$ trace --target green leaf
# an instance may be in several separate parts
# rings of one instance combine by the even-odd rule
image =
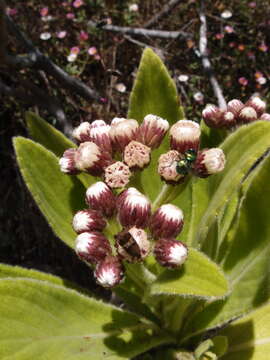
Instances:
[[[229,325],[226,329],[222,331],[222,335],[228,336],[229,346],[227,353],[220,359],[225,360],[265,360],[269,359],[270,347],[270,304],[268,304],[253,312],[239,320]]]
[[[60,171],[57,157],[42,146],[28,139],[17,137],[14,141],[15,150],[19,167],[25,182],[40,209],[57,236],[69,246],[73,248],[74,240],[76,235],[72,228],[71,224],[72,218],[75,212],[84,208],[84,203],[85,189],[76,177],[68,176],[64,174]]]
[[[62,133],[39,116],[32,112],[26,112],[26,123],[29,133],[33,140],[39,143],[49,150],[53,152],[56,156],[61,157],[63,153],[66,149],[75,147],[77,146]]]
[[[190,248],[188,258],[182,267],[178,270],[165,270],[153,283],[151,289],[151,294],[155,295],[162,294],[181,295],[209,299],[214,299],[226,296],[229,290],[227,281],[219,267],[205,256],[205,255],[194,249]]]
[[[172,124],[183,117],[182,111],[181,111],[175,83],[171,78],[165,66],[159,57],[148,47],[143,53],[140,63],[134,86],[131,93],[128,114],[128,118],[133,118],[141,122],[146,114],[154,114],[166,119]]]
[[[192,243],[195,247],[204,242],[208,233],[210,227],[222,209],[227,200],[241,185],[241,181],[251,167],[255,162],[267,149],[269,145],[270,131],[270,122],[258,121],[251,124],[242,126],[227,138],[221,146],[226,155],[227,163],[224,171],[219,174],[213,176],[208,179],[209,182],[210,196],[211,201],[200,222],[197,233]]]
[[[207,305],[205,309],[194,317],[191,322],[191,327],[186,331],[194,334],[199,333],[206,328],[208,329],[223,324],[236,317],[242,315],[255,308],[260,306],[270,298],[270,277],[269,268],[270,246],[270,210],[269,206],[270,190],[269,186],[270,172],[270,157],[268,157],[253,177],[251,183],[247,188],[247,192],[240,209],[240,215],[237,227],[234,232],[234,236],[231,240],[232,243],[228,252],[223,260],[223,269],[229,281],[232,288],[232,292],[228,298],[222,301],[218,301]]]
[[[171,340],[159,332],[155,337],[153,333],[154,328],[151,323],[142,323],[137,316],[89,298],[72,290],[43,282],[27,279],[19,280],[10,279],[0,281],[0,295],[1,299],[0,306],[0,359],[24,360],[33,359],[46,360],[50,358],[57,360],[71,360],[108,359],[113,360],[130,358],[161,344]]]

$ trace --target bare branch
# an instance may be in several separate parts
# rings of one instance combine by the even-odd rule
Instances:
[[[137,28],[123,27],[112,25],[106,24],[108,25],[99,26],[99,24],[89,20],[88,25],[91,28],[101,28],[102,30],[119,33],[127,35],[150,37],[168,39],[174,39],[181,38],[188,39],[192,37],[192,35],[183,31],[173,31],[157,30],[153,30],[142,28]]]
[[[201,6],[199,15],[201,24],[200,29],[199,48],[200,54],[202,61],[202,65],[207,75],[208,76],[213,89],[213,91],[217,99],[219,107],[223,109],[226,108],[226,101],[223,94],[222,90],[214,74],[214,73],[207,51],[207,24],[205,12],[205,5],[204,0],[201,0]]]
[[[155,25],[164,17],[169,15],[175,7],[179,5],[182,0],[171,0],[166,4],[164,5],[162,9],[149,20],[144,24],[144,28],[148,28],[153,26],[154,25]]]

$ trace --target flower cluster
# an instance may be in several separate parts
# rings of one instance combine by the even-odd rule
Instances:
[[[265,120],[270,121],[270,114],[265,112],[266,108],[266,103],[257,96],[253,96],[245,103],[237,99],[234,99],[228,102],[226,110],[220,109],[214,105],[208,104],[202,113],[203,118],[205,122],[209,127],[216,128],[225,128],[229,129],[242,124],[246,124],[258,120]]]
[[[133,187],[127,187],[133,172],[141,171],[150,163],[152,151],[160,146],[169,128],[168,121],[158,116],[149,114],[144,119],[140,126],[135,119],[114,118],[110,126],[102,120],[95,120],[92,124],[84,122],[74,129],[73,135],[79,144],[78,148],[72,148],[65,151],[59,162],[61,170],[65,173],[71,175],[85,172],[102,178],[86,190],[86,202],[89,207],[76,213],[73,220],[73,229],[78,235],[76,241],[75,249],[79,257],[95,268],[95,276],[98,283],[105,287],[112,287],[118,284],[124,277],[124,261],[131,263],[143,261],[151,252],[160,265],[170,268],[178,267],[186,260],[188,253],[187,247],[176,239],[183,227],[183,212],[173,204],[163,204],[156,209],[145,195]],[[225,158],[222,150],[216,148],[199,150],[200,136],[200,128],[197,123],[189,120],[180,120],[171,127],[169,132],[170,142],[170,150],[160,156],[157,166],[157,170],[162,179],[170,184],[176,185],[184,180],[189,173],[201,177],[205,177],[220,171],[224,168]]]

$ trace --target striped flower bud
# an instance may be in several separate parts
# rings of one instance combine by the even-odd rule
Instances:
[[[102,149],[97,146],[94,142],[85,142],[81,143],[75,155],[75,160],[76,166],[79,170],[87,172],[94,176],[98,176],[102,174],[104,170],[104,168],[111,164],[112,160],[110,156],[107,152],[102,151]]]
[[[208,104],[204,110],[202,112],[202,116],[207,126],[211,127],[212,128],[219,128],[223,126],[223,114],[224,112],[214,105],[210,104]]]
[[[127,196],[132,194],[139,195],[143,195],[137,189],[133,187],[128,187],[130,188],[126,189],[119,194],[116,200],[116,206],[118,210],[119,210]]]
[[[184,175],[177,172],[177,168],[178,162],[184,157],[178,151],[174,150],[170,150],[170,151],[160,156],[158,162],[158,172],[162,179],[169,183],[172,182],[177,182],[185,177],[184,176]]]
[[[232,113],[234,112],[227,111],[225,113],[224,111],[223,118],[223,126],[227,128],[229,128],[233,127],[236,123],[236,118],[234,114]]]
[[[190,149],[197,150],[199,146],[200,136],[201,132],[199,124],[193,121],[189,120],[180,120],[172,126],[170,130],[170,143],[171,149],[179,151],[181,153],[183,153]]]
[[[124,162],[131,168],[139,168],[141,169],[150,163],[150,161],[151,149],[147,146],[137,141],[132,140],[125,148],[124,151]]]
[[[116,202],[115,197],[111,189],[103,182],[100,181],[95,183],[88,188],[86,192],[86,202],[92,210],[93,209],[99,211],[106,217],[110,217],[114,214],[116,207]]]
[[[174,205],[170,204],[164,204],[156,210],[156,211],[151,217],[149,223],[149,227],[152,234],[155,239],[162,238],[169,238],[176,237],[181,231],[183,227],[183,222],[184,218],[182,210]]]
[[[247,101],[246,106],[250,106],[250,107],[254,108],[257,114],[257,117],[259,117],[265,112],[266,108],[266,103],[257,96],[253,96]]]
[[[87,210],[82,210],[77,212],[73,218],[72,226],[73,226],[74,231],[78,233],[79,234],[84,232],[97,231],[101,231],[105,228],[106,224],[106,222],[98,211],[94,210],[86,209]]]
[[[263,120],[270,121],[270,114],[269,113],[265,113],[260,116],[260,120]]]
[[[205,149],[201,151],[198,152],[196,162],[195,160],[194,168],[194,172],[196,176],[204,178],[209,176],[210,175],[217,173],[223,170],[225,166],[226,159],[222,149],[218,148],[213,148],[209,149]]]
[[[111,141],[109,133],[111,127],[108,125],[102,120],[95,120],[92,124],[91,128],[89,133],[91,141],[95,143],[97,145],[104,151],[108,152],[110,155],[112,152],[112,148]]]
[[[129,227],[136,226],[140,228],[144,228],[147,226],[149,218],[151,214],[151,205],[148,199],[143,195],[131,193],[131,194],[127,195],[125,199],[123,200],[121,205],[118,211],[119,219],[120,222],[123,227]]]
[[[150,241],[147,238],[146,232],[142,229],[135,227],[123,231],[119,233],[115,236],[116,240],[116,246],[117,252],[120,258],[131,263],[136,262],[142,261],[149,254],[151,247]]]
[[[105,176],[104,174],[106,184],[110,187],[113,188],[120,188],[125,187],[129,182],[129,178],[130,180],[131,173],[128,166],[122,162],[121,161],[117,161],[105,169]]]
[[[116,117],[112,119],[111,124],[111,125],[115,125],[128,119],[124,118],[122,118]]]
[[[63,173],[67,174],[72,175],[78,174],[80,171],[76,168],[75,159],[75,155],[77,150],[73,148],[66,150],[63,154],[63,155],[59,160],[60,169]]]
[[[75,250],[77,254],[82,260],[86,261],[91,264],[94,265],[98,263],[104,259],[107,255],[111,254],[111,247],[109,242],[107,238],[102,234],[93,230],[92,232],[85,232],[78,235],[75,242]]]
[[[243,109],[244,105],[241,101],[237,99],[232,99],[234,100],[229,101],[227,105],[227,111],[228,111],[234,114],[235,117],[237,118],[241,110]]]
[[[88,122],[82,122],[79,126],[74,129],[72,135],[78,142],[83,142],[90,141],[90,134],[91,124]]]
[[[168,121],[158,116],[150,114],[149,114],[145,116],[143,121],[139,128],[138,135],[137,137],[140,142],[148,146],[153,149],[158,148],[160,145],[166,133],[169,128],[169,124]]]
[[[125,119],[127,120],[113,121],[111,127],[109,134],[110,132],[111,142],[112,140],[113,149],[122,153],[127,145],[128,145],[130,141],[136,139],[136,135],[138,130],[138,123],[136,120],[130,119]]]
[[[239,116],[239,120],[244,123],[249,123],[257,120],[258,117],[257,116],[256,110],[254,108],[250,106],[246,106],[240,111]]]
[[[154,255],[156,259],[159,264],[165,267],[172,268],[176,268],[180,266],[186,261],[188,254],[188,249],[185,244],[181,242],[174,239],[161,239],[155,244],[154,251]]]
[[[118,258],[113,256],[107,256],[104,260],[98,263],[95,270],[94,275],[98,284],[106,288],[111,288],[119,284],[123,278],[124,276],[124,269],[122,264]]]

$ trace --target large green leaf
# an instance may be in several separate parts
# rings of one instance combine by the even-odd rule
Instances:
[[[14,141],[18,164],[24,180],[27,185],[37,204],[46,218],[48,222],[58,237],[71,247],[73,246],[76,235],[71,226],[72,218],[75,212],[85,207],[84,203],[85,189],[76,177],[68,176],[64,174],[60,171],[57,157],[42,146],[30,140],[24,138],[18,137]]]
[[[269,184],[270,174],[270,157],[265,160],[263,164],[252,178],[252,181],[247,188],[246,195],[241,205],[239,219],[236,226],[229,250],[223,260],[223,269],[227,276],[232,287],[232,291],[229,297],[223,301],[217,301],[209,305],[191,321],[191,327],[187,332],[194,333],[199,332],[205,328],[211,328],[224,323],[253,309],[259,306],[268,300],[270,296],[270,268],[269,264],[270,250],[270,210],[269,206],[270,192]]]
[[[165,270],[153,283],[151,287],[151,293],[156,295],[160,294],[192,296],[200,298],[213,299],[225,297],[228,293],[229,290],[227,281],[224,275],[218,266],[203,254],[196,250],[190,248],[188,258],[182,267],[178,270]]]
[[[268,304],[253,312],[239,320],[229,325],[226,329],[222,331],[222,335],[228,336],[229,346],[227,353],[220,359],[225,360],[268,360],[270,352],[270,304]]]
[[[225,140],[221,147],[224,151],[227,159],[227,163],[224,171],[208,179],[209,183],[210,195],[211,200],[199,224],[197,233],[193,241],[193,246],[197,246],[205,241],[207,235],[210,227],[220,213],[227,200],[241,185],[241,181],[255,161],[266,151],[270,144],[270,122],[258,121],[248,125],[242,126]]]
[[[71,290],[44,282],[26,279],[20,280],[9,279],[0,281],[0,359],[24,360],[35,359],[46,360],[52,358],[56,360],[111,359],[109,360],[126,359],[135,356],[153,347],[171,341],[168,337],[161,334],[153,335],[154,326],[150,323],[142,323],[136,315],[118,309],[87,297]]]

